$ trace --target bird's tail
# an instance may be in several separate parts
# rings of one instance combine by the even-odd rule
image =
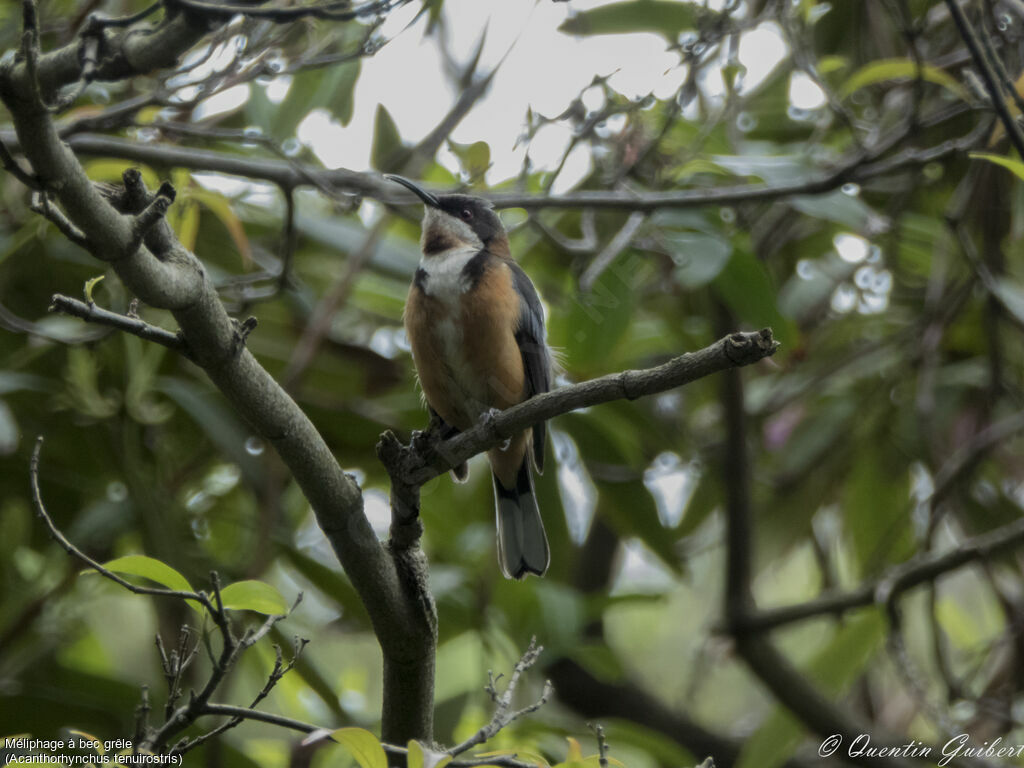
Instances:
[[[524,456],[516,477],[515,485],[512,489],[505,488],[497,476],[493,475],[496,504],[497,542],[499,564],[506,578],[521,579],[529,572],[542,577],[549,566],[550,556],[548,542],[538,507],[528,457]]]

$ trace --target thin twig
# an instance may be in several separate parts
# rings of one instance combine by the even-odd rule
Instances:
[[[910,148],[887,157],[911,132],[908,124],[877,142],[867,155],[855,153],[816,175],[792,182],[776,183],[730,184],[711,188],[623,193],[587,190],[559,195],[498,193],[487,196],[499,208],[520,207],[531,211],[564,208],[638,210],[652,211],[661,208],[681,209],[774,200],[791,196],[830,193],[848,182],[863,182],[960,155],[984,141],[987,130],[975,129],[964,135],[925,149]],[[270,182],[285,187],[311,185],[359,196],[370,196],[387,203],[407,203],[410,197],[377,175],[342,169],[326,170],[294,162],[264,158],[260,159],[196,148],[145,144],[115,137],[81,134],[68,137],[68,143],[73,150],[84,155],[114,157],[157,166],[172,166],[237,175]],[[964,112],[965,107],[959,105],[942,111],[938,119],[922,119],[922,124],[934,125],[955,118]]]
[[[294,189],[288,188],[283,190],[285,201],[285,215],[284,226],[281,238],[280,253],[280,269],[277,280],[278,288],[285,289],[291,279],[291,269],[297,241],[295,222],[295,214],[296,210]]]
[[[823,615],[841,615],[853,609],[884,603],[903,593],[923,584],[931,583],[949,573],[975,561],[987,559],[1024,545],[1024,518],[962,542],[954,549],[942,554],[930,554],[893,567],[878,580],[865,582],[850,592],[827,595],[795,605],[761,610],[744,616],[742,620],[743,630],[754,632],[775,628]]]
[[[609,762],[607,757],[609,749],[604,729],[602,725],[598,724],[588,724],[591,729],[594,733],[597,741],[599,764],[600,768],[608,768]]]
[[[390,224],[391,216],[383,216],[373,227],[356,250],[350,254],[344,269],[317,304],[280,378],[282,385],[286,390],[294,391],[330,329],[331,320],[346,301],[360,272],[373,255],[384,232]]]
[[[646,218],[646,214],[641,211],[634,211],[600,254],[589,265],[580,278],[579,285],[582,292],[590,291],[599,277],[624,250],[629,247]]]
[[[55,102],[47,107],[53,112],[59,112],[71,106],[82,94],[86,88],[93,80],[98,62],[99,48],[102,31],[98,29],[86,29],[81,36],[79,57],[82,63],[79,78],[66,94],[57,98]]]
[[[266,683],[250,704],[247,711],[252,712],[256,707],[270,692],[281,678],[294,667],[297,660],[309,641],[305,639],[296,638],[292,659],[285,665],[279,645],[275,645],[275,663]],[[214,737],[239,725],[246,717],[236,712],[230,719],[210,731],[195,738],[180,747],[174,749],[171,754],[182,754],[195,748]],[[210,711],[210,705],[205,705],[202,714],[216,714]]]
[[[42,499],[39,481],[39,469],[41,448],[43,443],[43,437],[38,435],[30,461],[30,477],[33,506],[38,516],[43,520],[49,531],[52,538],[69,554],[75,557],[93,570],[135,594],[159,596],[196,601],[213,614],[215,610],[205,593],[141,586],[133,584],[103,566],[80,550],[66,538],[53,522],[46,509]]]
[[[353,8],[349,0],[340,0],[312,5],[287,8],[266,8],[240,4],[211,2],[207,0],[165,0],[169,4],[179,6],[188,10],[219,18],[239,15],[267,20],[277,23],[289,22],[304,18],[316,18],[335,21],[348,21],[372,14],[385,13],[410,0],[375,0]]]
[[[94,303],[88,303],[60,294],[53,294],[49,310],[81,318],[86,321],[114,328],[160,345],[189,357],[190,355],[185,339],[180,335],[152,325],[136,317],[116,313],[99,307]]]
[[[13,157],[4,142],[0,139],[0,165],[31,190],[41,190],[40,180],[29,172],[24,170]]]
[[[545,704],[553,691],[550,681],[546,681],[540,698],[532,704],[519,710],[511,710],[512,698],[522,674],[532,667],[543,650],[543,646],[538,646],[534,637],[527,650],[514,667],[505,691],[499,694],[496,689],[494,676],[489,672],[489,683],[486,689],[496,704],[496,708],[491,720],[469,738],[447,750],[447,754],[457,756],[487,741],[516,719],[536,711]]]
[[[997,75],[985,57],[977,33],[968,20],[957,0],[944,0],[957,29],[971,53],[992,103],[1019,156],[1024,158],[1024,132],[1013,117],[1009,110],[999,84]]]
[[[143,20],[157,11],[163,6],[162,0],[158,0],[145,8],[134,14],[121,17],[107,17],[97,14],[91,14],[86,21],[85,29],[100,28],[121,28],[130,26],[138,22]]]
[[[70,241],[86,250],[91,252],[92,247],[85,235],[78,227],[71,223],[63,213],[50,202],[48,193],[44,191],[37,191],[33,193],[30,205],[31,210],[41,215],[55,225],[60,232]]]

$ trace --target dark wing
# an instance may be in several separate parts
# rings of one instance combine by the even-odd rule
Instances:
[[[514,280],[514,286],[520,298],[520,311],[519,322],[515,336],[523,360],[526,383],[526,398],[549,391],[551,387],[552,362],[550,352],[547,345],[542,306],[535,288],[530,279],[517,263],[508,261]],[[539,472],[543,471],[545,436],[545,423],[541,422],[533,427],[533,438],[534,464]]]

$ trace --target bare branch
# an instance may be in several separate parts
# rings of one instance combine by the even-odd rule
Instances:
[[[295,645],[292,658],[288,663],[284,663],[280,646],[275,645],[275,661],[274,666],[264,686],[249,705],[248,710],[240,708],[231,708],[254,713],[256,707],[270,692],[281,678],[294,667],[297,660],[309,641],[305,639],[295,638]],[[239,712],[235,712],[230,719],[208,732],[189,741],[185,744],[173,750],[173,754],[182,754],[198,746],[212,738],[240,724],[247,717]],[[201,715],[219,714],[210,711],[211,707],[216,707],[220,705],[203,705]],[[298,600],[292,609],[298,605]],[[262,719],[250,717],[247,719]],[[293,727],[286,724],[284,727]],[[280,716],[269,716],[275,718]]]
[[[42,499],[39,480],[40,455],[44,437],[37,436],[30,462],[30,477],[33,505],[38,516],[42,519],[49,531],[51,536],[66,552],[79,560],[93,570],[135,594],[177,598],[196,601],[212,613],[216,610],[204,593],[142,586],[133,584],[102,565],[84,553],[68,540],[53,522],[46,509]]]
[[[600,768],[608,768],[609,762],[607,757],[609,748],[603,726],[599,724],[587,724],[594,733],[598,744],[598,750],[599,764]]]
[[[40,183],[38,179],[28,172],[21,168],[8,149],[4,141],[0,140],[0,165],[30,189],[35,190],[40,189]]]
[[[942,554],[929,554],[894,567],[876,581],[870,581],[849,592],[824,596],[797,605],[761,610],[742,617],[740,629],[745,632],[757,632],[775,628],[823,615],[841,615],[853,609],[884,603],[920,585],[933,582],[946,574],[976,561],[985,560],[1024,545],[1024,518],[962,542],[956,548]]]
[[[639,211],[634,211],[601,253],[594,259],[581,276],[579,283],[581,291],[590,291],[599,277],[624,250],[629,247],[646,218],[646,213]]]
[[[537,215],[530,216],[528,222],[557,247],[569,254],[593,255],[597,250],[599,245],[594,224],[595,218],[593,209],[584,209],[581,216],[581,227],[583,231],[583,237],[579,239],[573,239],[565,236],[554,227],[548,225]]]
[[[743,388],[739,370],[731,370],[723,377],[721,399],[726,421],[725,457],[722,461],[724,485],[726,489],[726,582],[723,611],[728,630],[734,640],[739,655],[779,701],[813,732],[824,738],[837,735],[846,743],[870,730],[850,712],[834,703],[812,684],[763,636],[748,629],[743,620],[755,606],[751,587],[752,529],[753,516],[749,492],[751,469],[748,452]],[[865,766],[880,765],[889,768],[909,768],[911,762],[895,757],[860,758],[851,754],[852,761]],[[730,322],[725,309],[720,308],[718,324],[720,328]]]
[[[285,8],[265,8],[242,4],[212,2],[208,0],[165,0],[170,4],[216,19],[224,19],[239,15],[268,20],[277,23],[291,22],[303,18],[316,18],[335,21],[348,21],[373,14],[384,13],[410,0],[375,0],[353,7],[349,0],[339,0],[304,6]]]
[[[961,137],[924,149],[912,147],[889,156],[889,152],[909,134],[909,126],[878,141],[869,154],[856,153],[820,173],[798,181],[775,184],[733,184],[710,188],[622,193],[586,190],[560,195],[536,195],[513,193],[492,194],[488,198],[499,208],[520,207],[533,211],[547,209],[582,208],[648,211],[664,208],[680,209],[773,200],[798,195],[822,194],[834,191],[847,182],[862,182],[960,155],[984,142],[988,130],[987,126],[978,127]],[[267,181],[284,188],[310,185],[358,196],[369,196],[389,204],[408,203],[408,195],[376,174],[355,172],[344,168],[329,170],[283,160],[249,158],[241,155],[195,148],[145,144],[108,136],[78,134],[66,138],[70,147],[81,155],[114,157],[157,166],[169,166],[216,172]],[[956,106],[923,123],[943,122],[963,113],[964,107]]]
[[[30,209],[41,215],[55,225],[60,232],[70,241],[86,250],[91,252],[91,245],[82,231],[68,220],[62,212],[51,204],[48,194],[44,191],[33,192]]]
[[[149,714],[151,710],[149,699],[149,691],[148,686],[142,685],[141,692],[140,702],[135,711],[135,727],[133,743],[139,744],[145,739],[149,729]]]
[[[47,108],[54,112],[60,112],[73,104],[81,95],[94,77],[97,65],[101,32],[102,28],[90,24],[82,33],[80,44],[82,67],[79,78],[69,92],[59,97],[54,103]]]
[[[682,355],[654,368],[619,372],[536,396],[507,410],[487,415],[478,425],[443,442],[429,442],[425,451],[418,450],[416,443],[404,447],[391,431],[383,434],[377,448],[378,455],[392,479],[392,501],[393,517],[392,536],[403,536],[400,526],[413,522],[418,514],[420,486],[473,456],[502,442],[537,423],[574,410],[620,399],[634,399],[668,390],[726,369],[752,364],[773,354],[778,347],[769,328],[758,332],[732,334],[699,351]],[[414,530],[407,535],[419,536]]]
[[[222,715],[241,720],[252,720],[267,723],[289,729],[307,733],[312,733],[319,730],[326,730],[322,727],[274,714],[243,707],[217,703],[208,703],[203,706],[203,714],[213,716]]]
[[[493,675],[489,672],[490,681],[486,689],[497,706],[491,720],[465,741],[447,750],[450,755],[457,756],[487,741],[516,719],[536,711],[546,703],[553,691],[550,681],[546,681],[541,697],[531,705],[518,710],[511,710],[512,698],[522,674],[534,665],[544,648],[536,644],[536,638],[533,638],[527,650],[514,667],[505,691],[500,694],[496,691]]]
[[[86,28],[121,28],[129,26],[143,20],[154,13],[161,8],[163,4],[161,0],[158,0],[145,8],[134,14],[122,17],[107,17],[97,14],[91,14],[86,21]]]
[[[968,20],[957,0],[946,0],[946,5],[957,29],[970,51],[995,110],[1020,157],[1024,157],[1024,132],[1011,114],[1007,105],[1005,96],[1000,86],[998,77],[991,64],[986,58],[981,46],[978,35]]]
[[[156,343],[189,357],[190,353],[183,337],[177,334],[149,324],[137,317],[115,313],[99,307],[93,303],[88,303],[60,294],[53,294],[49,310],[81,318],[86,321],[118,329]]]

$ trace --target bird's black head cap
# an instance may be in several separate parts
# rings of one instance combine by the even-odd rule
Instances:
[[[504,228],[500,218],[493,208],[492,204],[484,199],[462,194],[437,195],[439,207],[443,212],[466,223],[476,234],[485,246],[489,244],[497,237],[505,234]]]

